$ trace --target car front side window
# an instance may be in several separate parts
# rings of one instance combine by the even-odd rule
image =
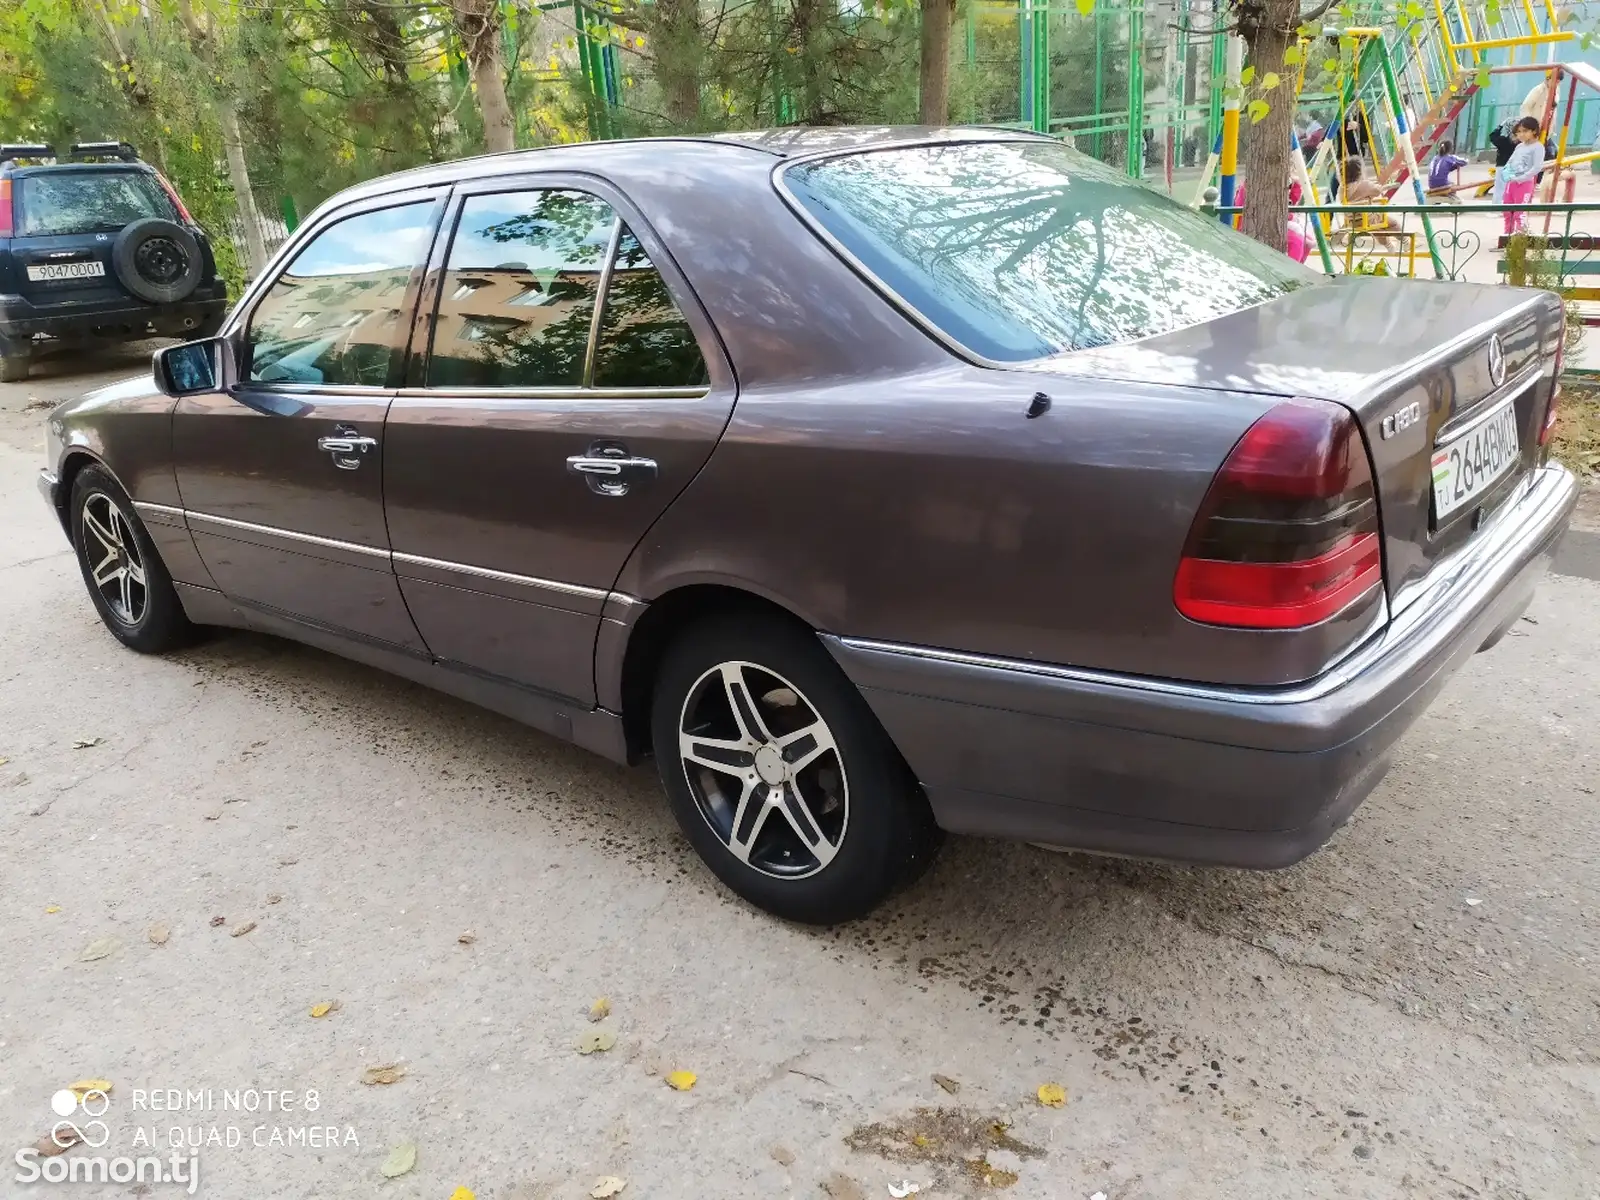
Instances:
[[[249,379],[255,382],[308,385],[386,387],[396,383],[404,340],[406,298],[426,259],[437,204],[433,199],[362,213],[340,220],[318,233],[295,257],[256,306],[249,323]]]

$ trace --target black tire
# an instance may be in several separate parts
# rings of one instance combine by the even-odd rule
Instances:
[[[732,614],[688,627],[666,650],[658,673],[651,711],[652,740],[660,774],[678,823],[700,856],[724,884],[751,903],[782,918],[810,924],[833,924],[861,917],[929,866],[941,837],[915,780],[859,693],[809,631],[778,616]],[[726,767],[687,763],[680,753],[680,726],[732,744],[747,727],[759,732],[740,744],[757,745],[762,756],[715,747]],[[753,707],[755,720],[734,718],[731,696],[742,693]],[[767,738],[793,740],[787,753],[777,753]],[[820,755],[797,769],[790,766],[815,751]],[[742,682],[729,689],[726,671]],[[741,808],[733,793],[752,797]],[[729,847],[744,842],[744,856]],[[802,837],[802,825],[817,838]]]
[[[152,217],[133,222],[119,233],[112,247],[111,260],[117,278],[132,295],[152,303],[169,304],[184,300],[196,290],[203,272],[203,255],[197,239],[188,229],[172,221]]]
[[[82,469],[73,480],[69,510],[72,541],[89,594],[104,624],[119,641],[135,651],[157,655],[193,643],[198,631],[185,615],[170,576],[127,495],[107,471],[97,465]],[[143,584],[133,583],[131,574],[119,577],[113,573],[128,570],[130,565],[138,568]],[[103,584],[96,581],[97,570],[106,571],[111,579]],[[114,519],[107,520],[107,511],[115,513]]]

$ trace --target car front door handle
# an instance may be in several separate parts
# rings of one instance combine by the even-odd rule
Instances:
[[[654,478],[659,474],[656,460],[630,455],[625,447],[602,444],[590,447],[587,453],[568,457],[566,461],[568,472],[585,478],[591,491],[597,494],[609,496],[626,496],[633,481]]]
[[[377,446],[377,439],[362,435],[347,427],[338,427],[332,436],[325,436],[318,439],[317,445],[320,450],[331,454],[337,468],[347,470],[357,470],[362,464],[362,456]]]

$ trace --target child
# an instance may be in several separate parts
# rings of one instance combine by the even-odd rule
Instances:
[[[1468,164],[1468,160],[1464,157],[1454,154],[1453,142],[1447,139],[1440,142],[1435,156],[1430,165],[1428,180],[1428,194],[1436,194],[1450,192],[1453,178],[1461,168]]]
[[[1504,205],[1519,205],[1527,203],[1532,199],[1539,173],[1544,161],[1544,148],[1540,143],[1540,124],[1535,117],[1522,117],[1514,124],[1513,131],[1517,144],[1505,166],[1495,172],[1495,202]],[[1508,210],[1504,214],[1504,232],[1509,235],[1523,229],[1523,213]]]
[[[1289,188],[1289,202],[1291,206],[1286,237],[1286,250],[1289,256],[1299,263],[1305,263],[1309,257],[1311,235],[1309,214],[1293,212],[1292,208],[1302,203],[1303,191],[1299,181],[1292,181]]]

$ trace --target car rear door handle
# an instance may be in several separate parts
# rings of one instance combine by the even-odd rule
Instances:
[[[360,435],[353,430],[340,427],[333,436],[319,437],[317,444],[319,450],[330,453],[336,466],[341,469],[350,470],[358,469],[362,462],[362,456],[377,446],[377,440],[371,436]]]
[[[568,472],[585,478],[591,491],[601,495],[614,496],[625,496],[634,480],[655,478],[659,472],[656,460],[630,455],[624,447],[609,445],[595,445],[587,453],[568,457],[566,461]]]

